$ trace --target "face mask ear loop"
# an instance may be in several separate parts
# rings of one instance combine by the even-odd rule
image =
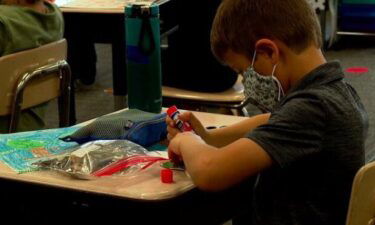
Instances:
[[[280,97],[285,95],[281,84],[280,82],[274,75],[277,65],[276,63],[273,68],[271,76],[272,76],[273,80],[275,80],[278,86],[279,91],[278,96],[278,100],[279,100],[282,98]]]
[[[253,56],[251,67],[254,68],[254,66],[256,55],[256,51],[255,49]]]

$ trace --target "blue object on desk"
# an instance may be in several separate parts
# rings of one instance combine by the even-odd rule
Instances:
[[[161,79],[160,32],[159,6],[155,4],[140,3],[134,2],[136,3],[128,4],[125,8],[126,50],[126,66],[128,97],[128,105],[130,109],[138,109],[149,112],[160,113],[162,104]]]
[[[73,141],[82,144],[89,141],[100,140],[104,140],[125,139],[146,147],[150,146],[166,138],[167,132],[167,126],[165,121],[166,117],[165,113],[160,114],[150,113],[135,109],[131,109],[119,113],[107,115],[99,118],[78,130],[72,134],[62,138],[62,140],[70,142]]]

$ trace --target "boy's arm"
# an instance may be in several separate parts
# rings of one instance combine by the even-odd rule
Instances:
[[[227,145],[245,136],[249,132],[255,128],[259,126],[268,122],[271,113],[266,113],[251,117],[243,121],[234,124],[229,126],[218,129],[215,129],[207,131],[207,135],[203,138],[207,144],[217,147],[222,147]]]
[[[179,116],[179,120],[180,119],[189,123],[193,128],[196,134],[203,138],[204,141],[210,145],[217,147],[225,146],[245,136],[249,132],[255,128],[259,126],[268,122],[271,113],[262,114],[255,116],[249,118],[243,121],[231,125],[227,127],[216,129],[211,130],[207,130],[194,114],[195,113],[189,112],[185,112]],[[177,135],[180,131],[174,127],[174,123],[171,118],[167,117],[166,122],[168,125],[167,129],[168,131],[168,139],[170,140]]]
[[[246,138],[242,138],[229,145],[222,148],[216,148],[207,144],[198,136],[189,132],[185,132],[177,135],[171,142],[169,146],[169,152],[172,157],[181,157],[185,164],[185,166],[196,186],[201,189],[205,190],[216,191],[224,189],[242,181],[248,177],[256,174],[272,165],[273,161],[266,151],[252,140]]]

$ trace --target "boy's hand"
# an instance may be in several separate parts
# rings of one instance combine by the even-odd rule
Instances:
[[[201,137],[191,132],[184,132],[176,135],[170,142],[168,146],[168,153],[169,159],[173,162],[177,163],[181,163],[183,161],[182,157],[181,148],[181,143],[184,142],[192,143],[193,142],[204,142]]]
[[[168,158],[173,162],[177,164],[179,164],[183,162],[181,155],[180,148],[180,143],[181,139],[179,138],[178,137],[178,133],[170,139],[169,134],[168,132],[168,138],[170,141],[168,147]],[[174,138],[175,137],[177,138]]]
[[[177,134],[181,132],[182,131],[180,131],[175,127],[175,123],[168,115],[166,118],[167,129],[167,133],[168,131],[167,137],[169,141],[173,139]]]
[[[205,139],[208,133],[204,126],[202,124],[196,117],[193,113],[189,112],[184,112],[179,115],[179,119],[182,121],[187,122],[191,125],[195,133],[204,139]],[[168,136],[168,140],[172,140],[178,133],[182,133],[175,127],[175,124],[173,120],[169,117],[167,116],[166,120],[167,126]]]

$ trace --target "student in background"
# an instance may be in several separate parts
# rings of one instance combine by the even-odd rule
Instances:
[[[63,20],[61,12],[54,4],[40,0],[0,0],[0,56],[2,56],[29,49],[38,47],[58,40],[63,37]],[[44,118],[46,108],[46,104],[41,104],[41,105],[22,111],[17,129],[18,132],[38,129],[42,129],[45,125]],[[9,126],[9,116],[0,117],[0,133],[6,133]]]
[[[223,0],[216,14],[211,33],[211,46],[216,57],[235,71],[244,75],[245,95],[255,99],[270,111],[234,125],[214,130],[206,130],[194,115],[189,112],[180,115],[181,120],[189,122],[196,133],[188,132],[181,133],[175,128],[172,119],[167,118],[170,143],[168,149],[170,158],[175,161],[182,160],[197,187],[204,190],[215,191],[226,189],[257,176],[254,188],[249,188],[253,198],[248,204],[251,211],[251,225],[298,225],[344,225],[353,179],[357,171],[364,163],[364,143],[368,127],[368,119],[367,114],[355,90],[343,80],[344,75],[339,62],[327,62],[320,49],[322,44],[319,24],[315,14],[306,0]]]

